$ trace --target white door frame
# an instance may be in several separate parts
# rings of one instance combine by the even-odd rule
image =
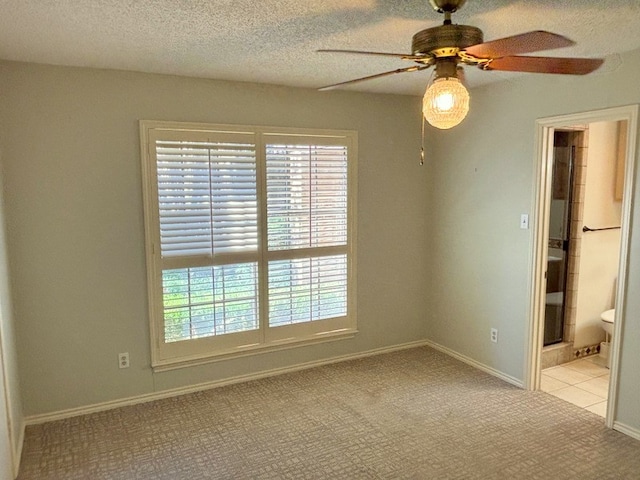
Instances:
[[[624,191],[622,206],[620,255],[618,280],[616,290],[616,309],[611,354],[609,393],[605,425],[612,429],[615,413],[619,358],[622,327],[626,314],[626,304],[625,300],[627,277],[627,262],[630,245],[630,220],[637,160],[636,155],[636,141],[638,125],[638,104],[581,113],[544,118],[536,120],[536,153],[533,210],[533,239],[531,253],[529,322],[525,371],[525,387],[530,390],[540,389],[542,341],[543,337],[545,296],[544,288],[547,265],[547,255],[553,154],[553,134],[557,128],[585,125],[596,122],[627,120],[627,137]]]

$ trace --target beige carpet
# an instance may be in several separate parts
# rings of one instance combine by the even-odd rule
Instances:
[[[545,393],[523,391],[428,348],[417,348],[144,404],[30,427],[27,431],[19,479],[414,479],[640,479],[640,442],[604,427],[602,418]]]

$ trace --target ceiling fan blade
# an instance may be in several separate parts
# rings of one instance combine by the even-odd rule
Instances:
[[[475,45],[465,48],[465,52],[478,58],[495,58],[547,50],[571,46],[575,44],[572,40],[560,35],[544,31],[533,31],[517,35],[503,38]]]
[[[594,71],[604,63],[604,59],[580,58],[544,57],[520,56],[507,56],[500,58],[493,59],[480,67],[485,70],[494,70],[520,72],[560,74],[584,75]]]
[[[430,57],[424,55],[402,54],[398,53],[376,52],[366,51],[352,50],[330,49],[321,49],[316,52],[325,53],[340,53],[359,54],[364,55],[385,56],[389,56],[409,60],[423,60]]]
[[[376,74],[360,78],[326,86],[322,87],[317,90],[324,91],[333,89],[342,86],[382,77],[394,74],[417,71],[422,70],[427,68],[431,65],[429,63],[428,65],[414,66],[394,70]]]

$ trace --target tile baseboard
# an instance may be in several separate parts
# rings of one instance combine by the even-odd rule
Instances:
[[[573,353],[574,359],[584,358],[589,356],[598,355],[600,351],[600,343],[595,345],[590,345],[582,347],[578,349],[574,349]]]

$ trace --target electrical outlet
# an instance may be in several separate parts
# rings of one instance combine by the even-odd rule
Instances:
[[[490,335],[491,342],[496,343],[498,342],[498,330],[495,328],[491,328]]]
[[[130,364],[129,357],[129,353],[127,352],[123,352],[125,353],[120,353],[118,354],[118,358],[119,368],[121,369],[125,368],[129,368]]]

